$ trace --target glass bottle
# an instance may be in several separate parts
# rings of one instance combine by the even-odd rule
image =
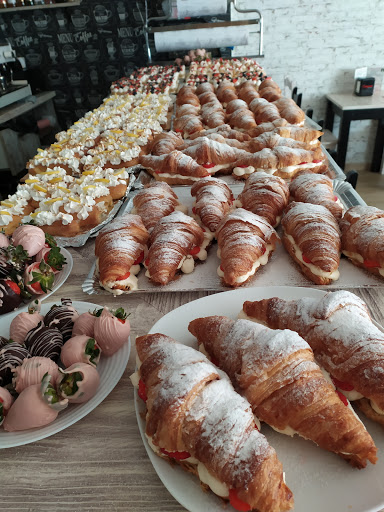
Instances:
[[[7,0],[6,3],[7,3],[7,7],[10,8],[16,7],[16,0]]]
[[[6,0],[0,0],[0,9],[7,8],[7,4]]]

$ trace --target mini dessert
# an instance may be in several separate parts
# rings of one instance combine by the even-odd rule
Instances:
[[[46,314],[44,319],[45,325],[51,328],[57,328],[62,335],[64,344],[71,336],[74,322],[79,316],[76,310],[72,305],[72,301],[69,299],[61,299],[61,305],[53,305],[47,314]]]
[[[0,386],[4,386],[12,382],[12,370],[18,366],[21,365],[24,359],[31,357],[31,355],[25,346],[23,346],[11,340],[7,340],[3,338],[3,340],[0,345]]]
[[[97,316],[100,316],[102,309],[91,312],[87,312],[79,315],[79,317],[75,320],[74,325],[72,331],[72,335],[75,336],[81,335],[85,335],[89,337],[94,337],[94,326]]]
[[[14,400],[12,396],[8,390],[2,387],[0,387],[0,426],[2,425],[6,415],[8,412]]]
[[[128,340],[130,329],[130,324],[127,318],[128,314],[122,308],[112,311],[105,307],[100,316],[96,318],[94,329],[94,337],[97,341],[97,345],[99,345],[102,351],[105,356],[111,356],[121,348]]]
[[[34,301],[38,303],[28,309],[28,312],[23,312],[17,315],[12,321],[10,325],[10,337],[12,340],[21,344],[23,344],[28,332],[32,329],[36,328],[39,323],[44,321],[44,317],[39,313],[40,309],[40,305],[39,301]]]
[[[54,272],[52,268],[43,260],[39,262],[35,262],[28,266],[26,268],[24,272],[24,281],[26,289],[33,294],[40,295],[52,290],[54,283]]]
[[[47,357],[55,361],[59,359],[63,342],[63,336],[58,328],[45,326],[43,322],[40,322],[37,327],[29,331],[25,340],[25,344],[31,355],[41,357]]]
[[[16,309],[21,304],[22,300],[20,287],[16,283],[10,279],[0,279],[0,314],[8,313]]]
[[[34,256],[45,246],[45,234],[43,230],[36,226],[30,225],[19,226],[13,233],[12,236],[12,242],[14,246],[21,245],[28,254],[30,258]]]
[[[32,357],[23,360],[22,364],[13,369],[13,376],[12,383],[15,390],[19,394],[26,388],[32,385],[40,384],[45,374],[48,373],[51,377],[52,386],[55,386],[59,373],[58,366],[52,359],[45,357]]]
[[[86,363],[96,367],[100,359],[101,351],[94,338],[84,335],[79,335],[71,338],[66,342],[62,349],[60,358],[63,365],[67,368],[76,363]]]
[[[10,409],[5,419],[3,426],[5,430],[11,432],[25,430],[44,426],[54,421],[58,415],[59,411],[65,409],[68,405],[68,400],[64,399],[60,400],[54,388],[50,383],[51,376],[47,373],[40,384],[31,385],[22,391]]]
[[[89,364],[83,363],[76,363],[64,370],[60,369],[61,376],[59,376],[58,385],[58,393],[70,403],[82,403],[87,401],[93,397],[96,393],[100,382],[99,374],[95,368]]]

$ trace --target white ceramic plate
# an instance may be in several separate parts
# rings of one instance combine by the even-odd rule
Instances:
[[[54,293],[62,286],[69,276],[71,272],[73,265],[73,261],[71,253],[66,249],[61,247],[61,254],[66,258],[66,263],[61,271],[56,274],[52,290],[45,294],[40,295],[36,295],[28,302],[22,304],[17,310],[4,314],[0,316],[0,320],[6,319],[9,323],[13,317],[15,312],[18,313],[25,311],[27,311],[29,306],[34,300],[39,299],[41,302]]]
[[[60,412],[56,420],[45,427],[18,432],[7,432],[0,428],[0,448],[8,448],[26,444],[43,439],[59,432],[70,426],[78,421],[89,413],[103,401],[114,388],[119,381],[124,372],[128,362],[130,351],[130,338],[127,343],[117,352],[112,357],[101,357],[97,369],[100,375],[100,384],[94,397],[82,404],[71,404],[64,410]],[[9,336],[9,327],[10,321],[20,312],[18,311],[13,313],[12,317],[6,319],[0,317],[0,336]],[[92,311],[98,306],[92,303],[74,301],[73,305],[80,314],[90,310]],[[44,303],[41,308],[42,315],[46,314],[54,303]]]
[[[276,451],[283,465],[287,484],[293,492],[295,501],[295,512],[376,512],[384,508],[384,431],[380,426],[362,417],[378,448],[379,461],[374,465],[370,464],[363,470],[354,469],[335,454],[322,450],[312,443],[296,436],[292,438],[277,433],[265,425],[262,426],[262,432]],[[279,287],[243,289],[208,296],[184,305],[166,315],[154,325],[149,333],[162,333],[168,335],[185,344],[197,348],[196,340],[188,331],[188,323],[195,318],[213,315],[224,315],[235,319],[245,300],[257,300],[277,296],[284,299],[295,299],[303,297],[322,297],[324,291],[307,288]],[[147,443],[144,435],[145,425],[139,413],[144,409],[143,403],[135,393],[136,413],[139,427],[148,455],[158,475],[168,490],[178,502],[191,512],[222,512],[222,502],[211,493],[202,492],[197,478],[176,466],[172,467],[167,462],[156,456]],[[228,506],[226,511],[235,510]]]

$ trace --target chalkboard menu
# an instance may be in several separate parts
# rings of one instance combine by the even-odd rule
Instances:
[[[140,2],[129,0],[83,0],[80,6],[50,9],[40,9],[12,12],[2,11],[0,15],[0,37],[7,37],[19,56],[25,57],[28,70],[40,79],[41,88],[56,91],[55,105],[62,127],[66,128],[88,111],[97,107],[108,93],[111,82],[130,73],[138,66],[143,66],[147,63],[140,10]]]

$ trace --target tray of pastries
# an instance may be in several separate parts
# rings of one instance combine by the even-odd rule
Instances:
[[[197,182],[192,188],[174,187],[154,181],[132,194],[126,213],[100,231],[96,239],[95,254],[96,260],[83,284],[83,291],[90,294],[111,292],[115,295],[133,291],[149,292],[160,291],[222,290],[240,286],[248,287],[274,285],[308,286],[314,283],[337,287],[382,286],[384,269],[374,254],[360,256],[355,244],[349,242],[354,235],[351,226],[354,209],[369,209],[349,183],[330,179],[323,175],[302,172],[288,185],[283,179],[259,172],[253,175],[242,185],[229,185],[219,178],[210,177]],[[358,272],[353,264],[359,261],[364,269]]]

